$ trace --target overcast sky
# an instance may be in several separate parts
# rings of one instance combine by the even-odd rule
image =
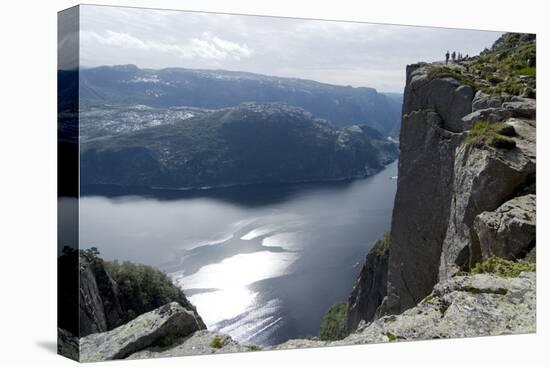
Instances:
[[[463,54],[475,55],[490,45],[500,36],[501,32],[478,31],[359,23],[248,16],[97,6],[81,6],[80,23],[80,54],[81,66],[89,67],[103,65],[134,64],[143,68],[155,68],[176,67],[246,71],[270,75],[311,79],[332,84],[373,87],[382,92],[403,92],[406,65],[420,61],[431,61],[442,60],[447,49],[459,51]]]

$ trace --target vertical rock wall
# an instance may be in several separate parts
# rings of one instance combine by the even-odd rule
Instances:
[[[430,72],[432,64],[408,65],[400,139],[400,156],[398,174],[398,184],[393,213],[389,251],[382,257],[370,252],[349,301],[348,328],[352,332],[361,320],[370,321],[383,314],[399,314],[416,305],[433,290],[434,285],[451,277],[460,271],[467,271],[476,263],[496,254],[507,259],[516,259],[534,252],[535,245],[536,107],[533,99],[510,96],[491,96],[478,92],[475,96],[472,88],[451,77],[434,77]],[[511,133],[513,147],[501,148],[465,141],[471,128],[481,119],[490,123],[504,122]]]

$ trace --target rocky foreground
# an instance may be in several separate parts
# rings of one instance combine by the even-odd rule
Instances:
[[[523,272],[517,277],[504,277],[486,274],[456,276],[436,285],[432,293],[414,307],[399,315],[386,315],[369,323],[361,322],[356,330],[344,339],[336,341],[324,341],[312,339],[290,340],[280,345],[267,349],[284,349],[333,346],[429,339],[454,338],[536,332],[536,277],[534,272]],[[94,334],[81,338],[80,361],[85,362],[119,359],[135,359],[253,351],[262,349],[253,345],[241,345],[226,335],[201,329],[193,313],[174,302],[140,316],[124,325],[107,332]]]
[[[301,339],[287,341],[274,349],[281,349],[345,345],[415,340],[470,337],[525,333],[536,332],[536,274],[527,272],[514,279],[484,274],[469,276],[457,276],[436,285],[433,292],[416,306],[399,315],[386,315],[370,323],[361,322],[357,330],[345,338],[337,341],[325,341]]]

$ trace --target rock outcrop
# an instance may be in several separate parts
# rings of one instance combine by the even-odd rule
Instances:
[[[465,89],[454,79],[449,78],[430,80],[426,66],[408,66],[407,71],[407,82],[400,139],[400,154],[397,190],[392,221],[390,255],[388,277],[388,295],[383,307],[385,313],[399,313],[417,304],[425,295],[429,294],[438,280],[441,251],[441,244],[446,234],[453,190],[453,170],[456,150],[462,139],[460,132],[462,117],[470,111],[473,94],[471,90]]]
[[[459,271],[467,270],[480,259],[477,246],[471,247],[474,219],[483,212],[494,211],[504,203],[520,194],[535,194],[534,187],[536,169],[535,138],[535,122],[529,119],[534,116],[532,100],[516,97],[504,98],[488,97],[477,94],[475,99],[469,99],[470,109],[451,107],[458,102],[461,107],[471,95],[449,78],[429,82],[429,66],[408,67],[407,85],[400,142],[401,146],[398,186],[392,223],[387,297],[381,307],[381,313],[398,314],[415,305],[432,290],[437,282],[447,279]],[[503,122],[511,127],[515,149],[498,149],[486,145],[480,146],[464,142],[472,125],[481,120],[492,123]],[[503,249],[499,252],[507,259],[519,255]],[[524,250],[534,247],[534,239],[522,245]],[[434,101],[429,99],[433,93]],[[446,111],[446,106],[452,110]]]
[[[527,68],[534,67],[531,59],[535,51],[533,38],[509,34],[502,37],[492,49],[470,60],[449,65],[420,63],[408,66],[400,138],[400,153],[397,190],[392,220],[386,286],[369,286],[384,278],[379,264],[369,257],[355,287],[349,301],[350,311],[348,323],[352,330],[358,323],[358,317],[368,322],[380,316],[400,314],[416,305],[440,283],[450,279],[459,272],[466,272],[477,263],[494,255],[506,259],[535,258],[536,146],[536,100],[524,95],[534,95],[532,76],[507,75],[510,60],[524,63]],[[386,288],[386,296],[380,301],[380,291]],[[486,78],[491,73],[500,77]]]
[[[460,145],[455,154],[455,163],[454,167],[451,204],[448,220],[448,226],[445,238],[442,243],[442,250],[439,279],[445,279],[462,270],[467,270],[471,265],[481,259],[473,254],[469,254],[473,221],[481,212],[494,210],[507,200],[514,197],[518,189],[532,179],[535,172],[535,163],[523,149],[520,144],[516,142],[516,148],[510,150],[486,148],[481,149],[469,144]],[[514,140],[518,141],[523,138],[518,133]]]
[[[377,310],[387,292],[387,278],[389,254],[389,247],[390,237],[388,233],[383,239],[378,240],[368,254],[359,276],[350,296],[348,302],[348,311],[346,324],[346,328],[348,332],[354,331],[362,320],[372,320],[375,316]]]
[[[525,257],[531,251],[535,248],[536,234],[536,196],[531,194],[515,198],[505,203],[494,211],[480,213],[475,219],[473,227],[471,246],[471,253],[478,253],[481,259],[487,259],[493,256],[511,260]]]
[[[156,269],[143,265],[126,263],[126,265],[106,262],[97,255],[93,249],[80,251],[79,258],[80,275],[79,300],[79,336],[83,337],[90,334],[106,332],[130,321],[139,315],[153,310],[171,302],[176,302],[191,312],[196,313],[196,309],[189,301],[183,292],[172,283],[165,274]],[[206,328],[201,318],[197,316],[202,329]],[[121,286],[116,282],[117,276],[122,279]],[[151,287],[149,283],[155,283],[157,288]],[[147,274],[144,276],[137,276],[137,274]]]
[[[80,339],[80,362],[100,361],[125,358],[134,353],[154,345],[162,345],[178,338],[185,337],[202,328],[201,321],[197,314],[184,308],[177,303],[173,302],[148,313],[143,314],[126,324],[107,332],[92,334]]]
[[[494,275],[480,274],[469,276],[457,276],[437,284],[431,294],[426,297],[416,306],[399,315],[390,315],[382,317],[370,323],[362,323],[355,332],[344,339],[332,342],[305,339],[291,340],[275,347],[275,349],[283,349],[345,345],[428,339],[456,338],[509,334],[512,333],[532,333],[536,331],[536,277],[534,273],[526,272],[515,278],[506,278]]]

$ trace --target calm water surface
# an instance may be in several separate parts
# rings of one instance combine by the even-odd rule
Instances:
[[[397,181],[389,178],[397,174],[397,161],[373,177],[356,181],[325,184],[270,185],[196,191],[166,191],[156,190],[129,196],[103,190],[82,198],[80,208],[80,247],[98,246],[104,259],[128,260],[155,266],[169,273],[197,307],[209,329],[225,332],[240,342],[273,345],[293,338],[317,334],[321,318],[328,307],[338,301],[347,299],[366,254],[374,241],[389,229]]]

